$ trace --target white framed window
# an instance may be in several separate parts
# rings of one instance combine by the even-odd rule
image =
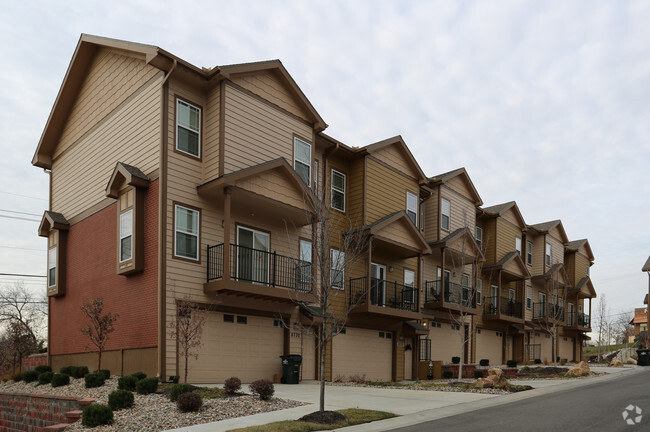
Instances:
[[[480,249],[482,249],[483,234],[483,230],[482,227],[476,226],[475,229],[475,236],[476,242]]]
[[[176,150],[190,155],[199,158],[201,157],[200,145],[201,123],[201,110],[200,108],[178,98],[177,102],[176,117],[177,128],[176,129]]]
[[[533,243],[529,241],[527,243],[527,263],[528,265],[532,265],[533,251]]]
[[[133,229],[133,209],[130,209],[120,214],[120,225],[119,229],[120,237],[119,246],[120,250],[119,252],[120,262],[124,262],[130,260],[132,257]]]
[[[522,253],[522,238],[520,237],[516,237],[515,240],[515,249],[519,254],[521,257]]]
[[[294,137],[294,168],[299,177],[309,186],[311,183],[311,144],[304,141],[298,137]]]
[[[344,289],[344,277],[345,257],[345,253],[336,249],[330,249],[330,282],[332,287],[340,289]]]
[[[407,191],[406,194],[406,212],[408,216],[411,220],[416,227],[417,225],[418,203],[418,199],[417,195]]]
[[[48,287],[52,287],[56,285],[56,279],[57,257],[57,247],[55,246],[50,248],[48,252]]]
[[[528,309],[532,309],[532,287],[530,286],[526,286],[526,308]]]
[[[415,272],[411,270],[404,269],[404,283],[405,289],[403,295],[403,299],[404,303],[411,304],[415,303]]]
[[[345,213],[345,203],[346,181],[346,176],[342,173],[333,169],[332,168],[331,175],[331,208]]]
[[[312,243],[309,241],[300,239],[299,244],[299,260],[300,258],[299,274],[297,280],[303,283],[307,283],[311,282],[312,278]]]
[[[451,213],[450,206],[450,201],[442,197],[441,202],[441,228],[448,231],[450,230],[450,214]]]
[[[545,257],[546,265],[551,265],[551,245],[550,243],[546,243],[546,250],[545,248],[546,253]]]
[[[482,304],[482,281],[483,280],[479,279],[477,281],[477,291],[476,296],[477,304],[480,305]]]
[[[199,261],[199,212],[195,210],[178,205],[175,205],[175,246],[174,255],[178,257]]]
[[[319,191],[319,161],[314,159],[313,164],[313,176],[314,190],[318,195]]]

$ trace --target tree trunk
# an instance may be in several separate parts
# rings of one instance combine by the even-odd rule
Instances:
[[[185,360],[184,379],[184,383],[187,384],[188,365],[188,355],[189,353],[186,349],[185,356]]]
[[[98,352],[98,366],[97,371],[99,372],[101,369],[101,364],[102,352],[101,348]]]
[[[326,340],[327,342],[326,333],[326,320],[323,320],[323,323],[321,324],[320,341],[321,346],[320,361],[320,386],[319,405],[319,409],[321,412],[325,410],[325,375],[326,353],[327,347]]]

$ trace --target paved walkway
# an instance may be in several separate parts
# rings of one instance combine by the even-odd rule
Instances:
[[[401,415],[392,419],[349,427],[340,430],[361,432],[382,431],[464,413],[483,408],[509,403],[514,401],[590,384],[596,381],[615,379],[622,373],[634,373],[636,366],[621,368],[591,368],[595,372],[606,372],[607,375],[586,379],[548,380],[513,380],[516,384],[533,386],[534,390],[506,395],[496,395],[473,393],[450,392],[337,386],[327,386],[325,398],[327,411],[348,408],[359,408],[386,411]],[[296,400],[309,403],[305,406],[226,420],[176,429],[173,432],[218,432],[284,420],[294,420],[318,409],[319,386],[317,381],[309,381],[296,385],[275,384],[275,397]]]

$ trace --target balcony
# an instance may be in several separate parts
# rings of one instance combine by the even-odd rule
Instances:
[[[536,321],[540,323],[545,323],[554,325],[558,324],[562,324],[564,321],[564,307],[551,303],[539,302],[533,304],[533,321]]]
[[[478,312],[476,305],[475,292],[470,287],[446,281],[443,284],[441,280],[425,281],[425,308],[431,310],[447,311],[455,314],[462,313],[474,315]]]
[[[572,314],[567,314],[567,326],[569,329],[588,332],[591,331],[591,327],[590,316],[583,313],[576,313]]]
[[[367,281],[367,277],[361,277],[348,280],[349,288],[348,303],[351,308],[351,314],[362,313],[386,316],[408,320],[420,318],[419,309],[419,290],[415,287],[385,280],[373,278],[370,279],[370,287],[368,287]]]
[[[517,323],[522,323],[524,322],[522,310],[523,310],[523,306],[522,302],[518,302],[505,297],[498,298],[496,297],[484,297],[483,316],[484,320],[494,320]]]
[[[207,247],[207,279],[204,289],[205,294],[225,292],[232,294],[287,301],[306,301],[313,300],[313,275],[311,263],[294,258],[267,251],[231,244],[229,248],[229,264],[224,266],[224,243]]]

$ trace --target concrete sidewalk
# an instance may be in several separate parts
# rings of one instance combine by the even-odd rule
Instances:
[[[359,408],[386,411],[401,415],[396,418],[339,429],[347,431],[381,431],[406,426],[512,402],[598,382],[615,379],[622,373],[634,373],[635,367],[625,368],[591,368],[595,372],[606,372],[606,375],[586,379],[524,380],[511,380],[518,385],[531,385],[534,390],[504,395],[495,395],[475,393],[411,390],[368,387],[327,386],[325,398],[327,411],[348,408]],[[217,422],[174,429],[173,432],[221,432],[243,427],[258,425],[285,420],[294,420],[302,416],[318,410],[319,387],[317,381],[308,381],[297,385],[275,384],[275,397],[306,402],[310,405],[283,410],[230,419]]]

